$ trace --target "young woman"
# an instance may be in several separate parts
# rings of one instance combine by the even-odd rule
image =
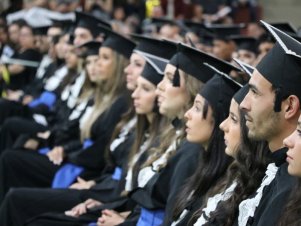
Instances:
[[[245,124],[245,118],[243,112],[239,109],[239,105],[248,91],[248,87],[244,85],[234,96],[231,102],[228,118],[223,121],[220,125],[221,131],[223,129],[226,147],[225,152],[234,159],[227,172],[227,176],[220,181],[215,187],[211,188],[207,195],[207,200],[200,210],[194,213],[194,221],[197,219],[195,226],[208,225],[233,225],[238,213],[238,206],[240,202],[254,192],[256,188],[263,178],[267,164],[269,163],[268,158],[269,151],[266,142],[254,141],[249,140],[247,134],[247,128]]]
[[[197,95],[191,108],[185,113],[186,123],[186,137],[188,141],[200,144],[204,147],[205,151],[202,153],[198,167],[194,174],[188,180],[180,192],[174,209],[173,216],[174,223],[171,225],[187,225],[191,224],[190,219],[192,215],[201,205],[204,196],[213,185],[214,187],[221,177],[225,175],[225,172],[231,160],[224,152],[225,147],[223,139],[223,133],[219,129],[219,125],[228,115],[229,108],[232,97],[239,88],[236,82],[223,75],[236,68],[227,63],[216,58],[207,57],[208,59],[203,62],[212,61],[218,69],[223,68],[215,76],[208,81]],[[202,75],[198,75],[198,79],[203,80]]]
[[[134,47],[134,43],[129,40],[122,37],[111,35],[104,42],[99,50],[98,70],[99,76],[99,84],[95,95],[94,104],[90,111],[88,109],[83,117],[82,127],[80,133],[81,140],[73,140],[60,146],[55,147],[45,156],[29,152],[9,151],[2,156],[1,161],[1,173],[3,181],[2,192],[2,196],[11,187],[17,187],[21,186],[32,187],[38,186],[45,187],[49,187],[56,173],[60,167],[64,167],[68,163],[82,167],[78,172],[83,175],[88,179],[92,176],[98,174],[99,170],[103,169],[105,160],[102,151],[109,141],[115,126],[119,121],[121,116],[127,109],[128,103],[128,99],[124,89],[124,76],[123,71],[128,58]],[[112,38],[115,42],[117,40],[126,45],[126,49],[119,46],[116,47],[111,44]],[[84,143],[91,143],[89,147],[79,148]],[[59,155],[59,162],[53,158],[52,154]],[[40,173],[36,173],[36,167],[38,167]],[[28,176],[23,176],[25,171]],[[84,116],[89,114],[89,118]]]
[[[296,130],[288,137],[284,140],[284,144],[288,149],[287,155],[288,169],[289,174],[298,178],[297,183],[291,193],[290,197],[288,198],[287,205],[284,207],[279,206],[279,208],[283,208],[283,212],[279,221],[278,226],[296,226],[301,224],[300,216],[301,206],[301,194],[300,190],[301,184],[301,148],[300,144],[301,119],[300,115],[298,122]]]

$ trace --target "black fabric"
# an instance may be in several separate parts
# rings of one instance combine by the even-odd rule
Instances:
[[[140,51],[154,55],[165,59],[169,59],[176,53],[177,49],[176,44],[172,42],[163,41],[158,39],[155,39],[150,37],[134,34],[132,35],[131,35],[138,43],[134,50],[139,51]]]
[[[51,186],[54,175],[60,166],[55,165],[47,159],[48,157],[34,152],[24,151],[17,151],[9,150],[0,157],[0,182],[1,186],[0,191],[2,199],[10,187],[20,187],[24,186],[29,187],[47,187]],[[98,176],[100,171],[104,168],[105,164],[104,150],[109,141],[109,140],[116,125],[119,121],[121,116],[127,109],[128,104],[124,95],[115,101],[115,102],[108,110],[99,116],[92,126],[91,131],[91,138],[94,142],[94,144],[85,150],[81,149],[68,155],[63,163],[73,163],[85,167],[85,169],[80,176],[87,180]]]
[[[103,47],[108,47],[114,50],[123,55],[127,58],[130,58],[132,52],[136,45],[134,42],[127,38],[121,35],[106,27],[99,25],[98,27],[102,32],[106,34],[106,38],[102,44]]]
[[[25,66],[24,65],[24,70],[21,72],[17,74],[14,74],[10,76],[10,82],[6,88],[14,90],[21,89],[28,83],[33,80],[36,70],[36,68]],[[28,49],[18,54],[14,57],[15,59],[31,61],[40,62],[41,58],[42,58],[41,54],[37,51],[33,49]]]
[[[285,206],[292,189],[296,185],[297,179],[289,175],[287,169],[288,165],[285,160],[286,158],[286,154],[287,148],[282,148],[277,151],[272,153],[272,158],[275,163],[279,168],[273,181],[269,185],[264,188],[262,198],[254,214],[254,217],[250,217],[248,221],[248,226],[258,226],[277,225],[277,223]],[[253,194],[250,198],[256,195],[257,194]],[[236,225],[238,225],[236,221]]]
[[[231,100],[234,94],[238,91],[240,87],[231,80],[223,76],[219,75],[215,75],[214,77],[207,82],[201,90],[200,93],[209,103],[212,108],[213,108],[214,112],[222,112],[220,113],[226,117],[223,118],[226,118],[229,112],[229,108]]]

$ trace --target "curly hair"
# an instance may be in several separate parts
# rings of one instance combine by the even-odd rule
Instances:
[[[301,184],[301,178],[299,178],[293,190],[292,191],[286,206],[285,207],[282,215],[278,224],[278,226],[297,226],[301,225],[301,220],[300,216],[301,212],[301,188],[300,190]]]
[[[253,141],[248,138],[248,130],[246,126],[246,121],[242,111],[239,111],[240,117],[240,125],[241,137],[240,144],[237,150],[236,158],[227,171],[227,175],[222,182],[212,189],[213,192],[207,194],[206,197],[209,197],[215,194],[222,192],[234,182],[232,181],[236,181],[237,185],[232,195],[228,200],[222,201],[219,203],[215,211],[211,213],[207,223],[204,225],[218,225],[229,226],[233,224],[238,214],[238,210],[239,203],[253,193],[260,184],[262,179],[264,176],[266,168],[270,160],[268,156],[270,152],[266,141]],[[200,210],[195,213],[193,217],[196,220],[202,213],[203,206]]]

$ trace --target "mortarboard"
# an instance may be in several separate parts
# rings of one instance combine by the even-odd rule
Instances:
[[[180,24],[175,20],[170,19],[162,17],[160,18],[151,18],[151,23],[156,25],[159,29],[160,28],[164,25],[176,26],[180,27]]]
[[[274,109],[278,113],[281,109],[281,102],[284,97],[292,94],[297,95],[301,101],[301,90],[298,84],[301,84],[301,43],[296,40],[287,34],[263,21],[261,21],[263,24],[274,37],[276,39],[276,43],[273,48],[269,51],[256,67],[256,68],[264,78],[268,80],[276,89],[276,96]]]
[[[74,28],[75,24],[74,21],[69,19],[65,20],[51,19],[52,21],[52,25],[50,26],[56,27],[60,27],[63,31],[63,33],[73,33]]]
[[[46,36],[47,34],[48,29],[52,26],[42,26],[40,27],[33,27],[33,34],[36,35]]]
[[[134,50],[135,51],[139,53],[140,52],[151,54],[165,59],[169,59],[175,54],[177,50],[176,43],[171,42],[169,41],[165,41],[140,35],[132,34],[131,37],[138,42],[137,45]]]
[[[231,36],[231,40],[232,40],[236,43],[238,51],[239,50],[246,50],[255,53],[257,52],[257,39],[256,39],[252,37],[243,36],[239,35],[235,35],[237,36]]]
[[[76,47],[79,48],[84,48],[84,52],[83,53],[84,57],[85,57],[93,55],[98,55],[99,50],[100,46],[101,48],[102,42],[96,41],[89,41],[87,42],[82,44],[82,45]]]
[[[134,42],[120,34],[114,31],[109,28],[105,27],[101,25],[98,25],[98,29],[95,29],[104,33],[105,33],[106,37],[102,44],[102,47],[108,47],[123,55],[127,58],[130,58],[132,52],[136,45]]]
[[[142,54],[146,61],[146,63],[141,74],[141,76],[145,78],[149,81],[155,85],[156,85],[162,80],[164,73],[165,68],[168,62],[169,61],[155,56],[146,55]]]
[[[269,23],[269,24],[278,29],[286,33],[292,33],[296,34],[297,32],[296,28],[292,26],[293,25],[289,22],[276,22],[278,23],[274,22],[276,23]]]
[[[240,59],[233,58],[233,59],[240,67],[245,73],[251,77],[253,72],[255,69],[254,67],[246,63],[239,60]]]
[[[240,89],[237,91],[233,97],[236,102],[240,105],[241,101],[242,102],[249,91],[249,87],[247,83],[246,85],[245,85]]]
[[[206,27],[213,31],[214,35],[214,39],[221,40],[231,40],[231,38],[230,37],[234,35],[240,35],[243,28],[245,28],[245,24],[213,24],[209,25],[205,25],[208,26]]]
[[[95,28],[97,28],[98,24],[100,24],[105,27],[110,28],[111,28],[110,24],[91,15],[86,13],[76,11],[76,17],[75,26],[78,27],[82,27],[87,29],[92,33],[94,37],[97,37],[99,34],[99,30]]]
[[[216,73],[213,78],[210,79],[202,88],[199,93],[201,95],[208,101],[215,112],[219,112],[220,118],[222,120],[228,116],[231,100],[234,95],[242,86],[242,85],[238,83],[227,74],[222,71],[221,71],[214,66],[209,64],[210,63],[205,63],[203,64],[212,70]]]
[[[215,73],[209,68],[202,63],[207,63],[219,68],[219,70],[227,74],[232,70],[240,71],[240,69],[229,63],[223,60],[217,58],[204,52],[194,48],[181,43],[178,43],[178,51],[172,58],[169,63],[173,65],[182,70],[190,75],[195,77],[199,80],[205,83],[212,78]]]

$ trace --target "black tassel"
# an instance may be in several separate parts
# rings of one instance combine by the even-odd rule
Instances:
[[[173,85],[175,87],[180,87],[180,76],[178,67],[177,66],[175,73],[174,72]]]
[[[280,112],[281,110],[282,94],[281,88],[277,88],[275,91],[275,96],[274,111],[276,112]]]

